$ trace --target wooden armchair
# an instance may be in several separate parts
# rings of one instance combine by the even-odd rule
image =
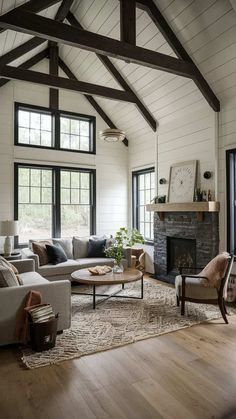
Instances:
[[[180,275],[176,276],[175,283],[177,303],[177,306],[179,306],[181,301],[181,315],[185,315],[185,303],[186,301],[198,303],[209,304],[218,304],[223,318],[225,323],[229,323],[226,316],[227,312],[225,305],[225,301],[227,294],[227,287],[228,283],[234,260],[234,255],[230,254],[227,258],[227,264],[222,278],[220,278],[218,287],[213,287],[207,286],[203,283],[204,279],[207,281],[209,277],[183,273],[183,270],[189,269],[194,270],[200,270],[203,268],[179,268],[180,272]]]
[[[144,249],[136,248],[138,249],[134,248],[134,250],[132,247],[132,267],[137,269],[143,272],[145,271],[145,253]]]

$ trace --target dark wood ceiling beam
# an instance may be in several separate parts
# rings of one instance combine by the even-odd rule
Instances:
[[[126,42],[133,45],[136,45],[136,1],[134,0],[120,0],[120,39],[122,42]]]
[[[52,43],[53,44],[49,44],[49,74],[54,76],[58,76],[58,60],[59,56],[58,51],[58,47],[56,44]],[[55,109],[59,109],[59,93],[58,89],[50,88],[49,93],[49,104],[50,108]]]
[[[37,13],[59,2],[61,0],[31,0],[26,3],[22,5],[21,5],[14,9],[17,13],[17,11],[26,10],[33,13]],[[3,28],[0,28],[0,33],[4,32],[7,29]]]
[[[95,95],[114,100],[135,103],[135,98],[132,93],[120,90],[84,82],[72,80],[66,78],[50,75],[36,71],[26,70],[25,71],[18,67],[6,66],[0,66],[0,76],[6,78],[19,80],[48,86],[54,88],[64,89],[72,91],[76,91],[81,93]]]
[[[59,7],[56,15],[55,18],[56,21],[63,22],[63,21],[66,17],[72,5],[74,0],[63,0],[60,5]]]
[[[105,122],[110,128],[114,128],[117,129],[117,127],[116,126],[104,111],[92,96],[85,94],[84,95],[84,96]],[[78,79],[66,64],[59,56],[59,65],[60,67],[68,78],[74,80],[78,80]],[[128,145],[128,140],[126,137],[123,141],[123,142],[127,147]]]
[[[109,72],[116,80],[125,91],[129,91],[133,93],[134,94],[136,98],[136,102],[135,104],[143,116],[144,118],[153,130],[154,131],[156,131],[157,126],[156,121],[152,115],[129,85],[120,73],[115,66],[107,56],[99,54],[96,54],[99,59],[107,69]],[[80,23],[71,12],[69,12],[66,18],[71,25],[84,30],[84,29]]]
[[[25,11],[14,12],[14,10],[4,15],[0,16],[0,26],[10,29],[42,37],[49,40],[84,49],[104,55],[110,56],[127,61],[153,68],[168,72],[190,78],[193,78],[194,72],[194,68],[193,64],[170,56],[122,42],[97,34],[87,31],[82,30],[66,24],[57,22],[47,18]]]
[[[0,57],[0,65],[5,65],[17,59],[23,55],[27,53],[45,42],[46,42],[46,40],[41,38],[35,37],[34,37],[23,44],[11,50],[5,54]]]
[[[220,102],[203,76],[175,34],[161,13],[156,5],[153,0],[136,0],[137,7],[147,12],[162,34],[165,39],[179,58],[188,62],[193,65],[194,71],[193,79],[195,83],[199,89],[214,111],[219,112],[220,110]]]
[[[34,56],[27,60],[18,67],[16,68],[24,69],[28,69],[32,67],[37,64],[45,58],[48,58],[48,54],[49,54],[48,48],[46,48],[46,49],[42,51]],[[1,87],[11,81],[12,80],[8,79],[0,78],[0,87]]]
[[[47,41],[44,38],[34,37],[33,38],[29,40],[8,52],[0,57],[0,65],[5,65],[17,59],[21,56],[25,54]],[[61,22],[65,19],[71,6],[73,2],[73,0],[63,0],[60,5],[56,14],[55,19],[56,20]]]

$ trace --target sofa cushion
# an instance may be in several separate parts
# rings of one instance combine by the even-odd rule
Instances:
[[[106,243],[106,239],[99,240],[95,240],[90,238],[89,241],[88,248],[88,252],[87,257],[90,258],[95,258],[106,257],[105,252]]]
[[[72,238],[52,238],[53,244],[59,243],[63,249],[67,257],[67,259],[73,259],[73,251],[72,242]]]
[[[68,260],[64,250],[63,249],[59,243],[54,244],[56,245],[46,245],[46,249],[50,259],[50,262],[54,265],[64,262]]]
[[[23,285],[40,284],[44,283],[48,283],[49,282],[38,273],[38,272],[33,271],[31,272],[26,272],[19,274],[21,280],[23,284]]]
[[[105,265],[112,266],[112,268],[114,264],[114,260],[110,258],[80,258],[82,259],[78,259],[77,262],[78,269],[80,269],[97,266],[98,265]]]
[[[38,241],[32,242],[32,246],[33,252],[39,256],[39,260],[40,266],[42,266],[48,264],[50,261],[49,256],[46,250],[46,245],[52,245],[52,241],[48,240],[44,241]]]
[[[20,286],[19,282],[17,278],[12,269],[7,266],[4,266],[2,263],[0,266],[0,288],[9,287]]]
[[[69,259],[65,262],[63,262],[57,265],[48,264],[40,267],[39,268],[38,272],[43,276],[47,277],[59,275],[66,275],[70,274],[76,270],[79,269],[78,264],[78,262],[72,259]]]
[[[89,237],[75,237],[74,235],[73,240],[73,255],[74,259],[86,258],[88,253]]]

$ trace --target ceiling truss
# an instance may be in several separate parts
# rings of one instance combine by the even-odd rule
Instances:
[[[156,131],[157,124],[155,119],[108,57],[113,57],[189,78],[193,80],[214,111],[218,112],[220,108],[220,103],[211,88],[158,9],[153,0],[120,0],[120,14],[121,40],[119,41],[94,33],[85,30],[70,11],[73,0],[62,0],[54,20],[34,14],[59,2],[59,0],[32,0],[14,9],[0,17],[0,33],[7,29],[13,30],[34,35],[33,38],[0,57],[0,86],[4,85],[11,79],[23,80],[46,85],[50,87],[50,106],[58,109],[58,88],[62,88],[77,91],[83,94],[88,101],[111,128],[117,128],[95,100],[92,95],[98,95],[116,100],[122,100],[134,103],[151,128]],[[111,74],[124,90],[118,90],[79,81],[66,64],[59,56],[57,43],[62,43],[95,52],[97,56]],[[136,46],[136,7],[146,11],[149,15],[177,56],[177,58]],[[13,67],[6,65],[42,44],[48,40],[50,45],[43,51],[17,67]],[[45,57],[49,58],[49,75],[29,70],[34,65]],[[58,76],[59,65],[69,79],[62,78]],[[127,145],[129,140],[125,139],[123,144]],[[63,22],[66,18],[70,26]]]

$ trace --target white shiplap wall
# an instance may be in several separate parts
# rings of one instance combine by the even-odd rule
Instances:
[[[75,93],[64,91],[60,91],[60,108],[64,110],[87,114],[96,116],[97,140],[97,153],[95,156],[76,153],[57,151],[33,149],[21,147],[14,147],[14,101],[47,107],[49,103],[49,88],[27,83],[15,82],[11,82],[1,88],[0,105],[0,220],[8,219],[13,217],[14,199],[14,174],[13,167],[14,161],[31,162],[40,162],[44,164],[50,163],[95,168],[97,176],[97,234],[113,234],[119,227],[127,225],[127,202],[128,198],[127,187],[127,148],[122,144],[108,144],[99,139],[98,132],[107,126],[101,119],[82,95]],[[40,71],[47,71],[48,64],[46,60],[36,67]]]
[[[202,172],[206,169],[214,171],[216,154],[215,147],[215,120],[211,110],[194,83],[187,79],[148,68],[111,59],[150,110],[159,124],[158,133],[153,133],[134,105],[97,98],[98,101],[117,126],[125,130],[130,143],[128,167],[130,176],[132,170],[153,165],[157,159],[158,154],[157,177],[168,177],[169,167],[172,162],[198,158],[200,168],[199,181],[204,188],[213,189],[216,176],[206,185],[203,183]],[[225,248],[225,149],[236,147],[235,123],[236,119],[236,13],[232,6],[234,0],[154,0],[170,25],[221,101],[222,110],[219,116],[219,197],[221,201],[220,228],[221,248]],[[85,29],[119,39],[119,0],[75,0],[71,9]],[[60,54],[79,79],[112,87],[120,88],[116,82],[96,57],[95,54],[60,44]],[[154,24],[145,12],[137,10],[137,45],[175,56]],[[125,174],[126,153],[120,154],[120,150],[101,146],[101,161],[104,154],[109,156],[111,164],[107,164],[106,168],[115,172],[115,167],[122,168]],[[29,36],[7,31],[0,36],[0,55],[24,41]],[[5,89],[11,89],[9,85],[1,89],[4,108],[1,117],[3,128],[7,132],[6,122],[8,117],[7,106],[10,99]],[[12,144],[0,137],[1,145],[5,140],[3,164],[6,169],[0,168],[1,173],[7,173],[8,159]],[[19,0],[0,1],[0,14],[23,2]],[[107,185],[107,191],[115,195],[114,188],[110,187],[109,175],[101,169],[101,176]],[[104,192],[102,198],[104,218],[109,198]],[[48,17],[55,16],[57,5],[43,12]],[[34,88],[36,101],[42,98],[44,89]],[[10,202],[2,203],[2,209],[9,208],[11,201],[10,194],[6,199]],[[64,97],[71,98],[73,94],[63,93]],[[165,187],[158,192],[166,192]],[[123,214],[122,203],[119,210]],[[70,108],[70,99],[66,99],[68,104]],[[118,162],[117,166],[113,166],[114,161]],[[79,103],[83,107],[83,98]]]

